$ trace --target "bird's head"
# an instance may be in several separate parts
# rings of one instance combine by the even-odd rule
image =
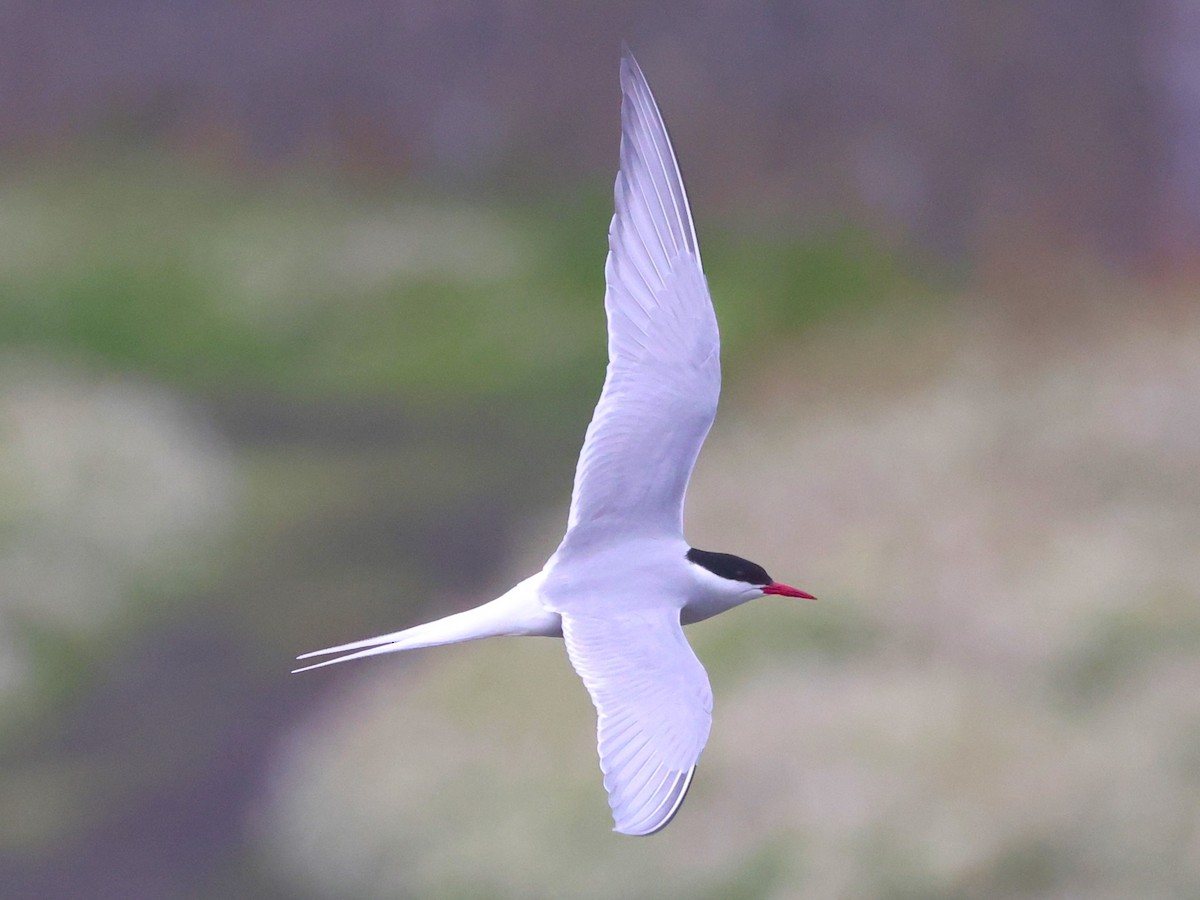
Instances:
[[[746,595],[742,599],[748,600],[765,595],[772,595],[811,599],[816,599],[812,594],[773,580],[762,566],[732,554],[700,550],[691,547],[686,555],[689,561],[719,579],[716,583],[724,591],[738,592]]]

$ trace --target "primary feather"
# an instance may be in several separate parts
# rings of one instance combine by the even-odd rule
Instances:
[[[666,826],[681,805],[711,725],[712,695],[707,675],[683,635],[676,609],[643,609],[615,616],[563,615],[563,631],[570,660],[587,687],[598,714],[598,752],[617,832],[635,835],[648,835]]]
[[[719,333],[695,237],[688,202],[663,121],[645,79],[632,54],[626,51],[621,61],[622,109],[621,164],[615,187],[615,212],[609,231],[610,248],[605,267],[609,358],[605,382],[577,465],[564,552],[589,543],[594,531],[608,531],[615,525],[637,532],[682,535],[683,498],[697,456],[715,416],[720,388]]]

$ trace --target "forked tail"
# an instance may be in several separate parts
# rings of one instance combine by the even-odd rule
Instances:
[[[336,657],[295,669],[296,673],[365,657],[412,649],[467,641],[494,636],[532,634],[561,635],[561,621],[558,615],[542,608],[536,592],[543,573],[539,573],[526,579],[498,598],[477,607],[403,630],[306,653],[296,657],[301,660],[331,654],[344,654]]]
[[[475,633],[478,629],[472,627],[471,616],[480,612],[484,607],[480,607],[396,632],[378,636],[306,653],[296,658],[301,660],[329,654],[344,654],[336,657],[295,669],[292,674],[334,664],[381,654],[463,641],[489,636],[485,633]]]

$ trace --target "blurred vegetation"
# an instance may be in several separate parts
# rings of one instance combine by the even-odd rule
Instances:
[[[492,398],[531,387],[594,378],[605,352],[600,304],[611,194],[597,186],[556,200],[456,199],[303,171],[237,179],[149,154],[9,170],[0,187],[0,334],[5,345],[48,349],[192,390],[257,389],[307,397],[400,395],[415,400]],[[914,275],[864,231],[847,226],[810,237],[749,235],[705,222],[701,226],[706,264],[718,296],[724,341],[732,354],[761,335],[786,333],[914,289]]]
[[[254,897],[258,900],[391,900],[396,897],[1154,898],[1200,897],[1200,321],[1195,278],[1200,217],[1196,3],[849,4],[820,0],[747,7],[702,2],[682,18],[660,4],[393,3],[95,4],[0,4],[0,900]],[[634,45],[661,99],[685,169],[722,334],[726,401],[692,482],[687,533],[698,545],[744,553],[822,598],[818,604],[755,604],[688,631],[717,697],[714,729],[688,803],[668,832],[644,842],[611,836],[595,759],[593,709],[556,641],[489,641],[287,677],[295,653],[412,624],[490,598],[541,563],[561,533],[573,465],[604,371],[603,267],[617,144],[616,49]]]
[[[0,882],[6,896],[61,896],[94,884],[96,865],[109,866],[112,896],[138,894],[144,878],[171,878],[204,896],[288,891],[252,862],[233,824],[253,799],[280,736],[321,694],[320,686],[283,681],[289,656],[311,644],[403,623],[479,595],[505,573],[530,517],[567,496],[574,456],[601,381],[605,355],[602,296],[611,189],[598,184],[555,197],[458,197],[308,169],[230,172],[123,149],[7,166],[0,181],[0,346],[9,374],[2,409],[12,479],[0,485],[0,499],[11,500],[0,565],[9,574],[0,626],[18,674],[0,690],[2,798],[27,824],[0,830]],[[728,370],[766,334],[776,338],[916,292],[916,278],[865,233],[846,226],[809,238],[754,235],[705,221],[700,227],[723,330]],[[215,829],[230,832],[193,856],[160,846]],[[79,574],[64,587],[52,578],[13,579],[32,566]],[[171,553],[146,545],[137,528],[167,536]],[[147,518],[131,532],[121,530],[122,507]],[[150,477],[160,459],[181,494]],[[837,645],[847,627],[829,618],[825,627]],[[243,745],[235,771],[222,761]]]
[[[1197,696],[1195,359],[1194,291],[1136,285],[1091,262],[974,288],[905,261],[911,254],[845,220],[808,233],[727,223],[700,213],[697,225],[723,336],[727,403],[698,470],[688,518],[695,542],[747,553],[823,598],[817,605],[749,607],[689,632],[713,679],[719,712],[694,796],[671,831],[646,843],[610,838],[593,751],[593,712],[557,643],[498,641],[287,679],[295,652],[411,624],[489,598],[539,564],[560,532],[574,459],[604,371],[603,264],[611,202],[606,184],[529,198],[504,189],[470,197],[305,168],[227,172],[147,153],[103,153],[7,167],[0,191],[0,715],[0,893],[4,897],[594,896],[599,884],[625,896],[1184,897],[1194,892]]]

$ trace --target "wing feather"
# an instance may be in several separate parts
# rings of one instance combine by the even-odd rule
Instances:
[[[606,617],[563,615],[563,631],[570,660],[587,688],[598,714],[597,736],[601,768],[617,832],[644,836],[662,828],[671,820],[684,799],[711,725],[712,694],[707,675],[684,637],[677,610],[669,608],[632,611]]]
[[[586,436],[577,467],[567,533],[562,550],[585,546],[617,525],[625,532],[681,535],[683,499],[694,463],[715,415],[720,386],[718,327],[703,272],[687,197],[664,124],[645,79],[632,55],[627,50],[621,61],[622,107],[621,161],[614,192],[615,212],[609,232],[610,248],[605,268],[609,361],[604,387]]]

